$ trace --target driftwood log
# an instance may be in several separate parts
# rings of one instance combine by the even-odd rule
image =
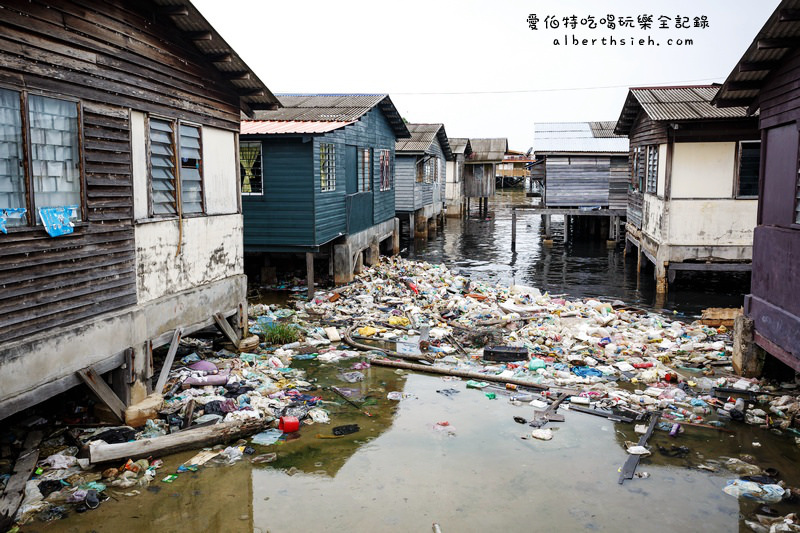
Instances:
[[[521,386],[543,390],[550,390],[550,386],[533,383],[522,379],[499,377],[501,376],[448,368],[392,360],[376,358],[371,360],[371,364],[381,366],[392,367],[421,372],[453,376],[476,380],[488,381]],[[558,387],[553,387],[554,389],[565,390],[569,392],[569,390]],[[573,391],[569,394],[577,394],[577,391]]]
[[[151,456],[160,456],[237,439],[262,430],[268,426],[272,419],[265,418],[242,421],[225,422],[213,425],[187,429],[173,434],[130,442],[114,444],[94,442],[89,445],[89,461],[94,464],[119,460],[145,458]]]

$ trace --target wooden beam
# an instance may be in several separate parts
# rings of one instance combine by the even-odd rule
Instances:
[[[223,315],[219,313],[215,313],[213,317],[217,326],[224,335],[237,347],[240,340],[231,326]]]
[[[620,476],[618,480],[618,484],[623,484],[624,480],[628,479],[628,480],[632,479],[641,457],[639,454],[631,454],[628,458],[621,469]],[[651,413],[650,421],[646,433],[641,436],[638,442],[638,446],[645,446],[648,440],[652,434],[656,425],[659,420],[661,415],[661,411],[656,411]]]
[[[183,330],[179,327],[174,332],[167,355],[161,369],[158,380],[154,389],[154,393],[163,394],[163,389],[166,384],[170,370],[174,361],[177,350],[179,345]]]
[[[237,88],[237,94],[242,97],[246,97],[265,96],[266,94],[265,90],[257,89],[241,88]]]
[[[752,271],[752,263],[689,263],[671,262],[669,266],[669,270],[680,271],[735,271],[739,272],[744,271]]]
[[[741,62],[738,66],[738,71],[741,73],[748,72],[765,71],[769,71],[777,66],[777,62],[765,61],[760,62]]]
[[[186,33],[188,38],[193,41],[208,41],[212,40],[213,36],[212,32],[208,31],[191,31]]]
[[[39,386],[29,391],[6,400],[0,401],[0,420],[17,412],[41,402],[45,399],[50,398],[82,383],[82,379],[76,373],[72,372],[67,375],[45,384]],[[113,370],[126,363],[125,356],[127,350],[113,355],[93,365],[97,372],[102,374]]]
[[[233,61],[233,55],[229,53],[223,53],[219,54],[206,55],[206,57],[210,62],[219,63],[229,63]]]
[[[251,79],[251,72],[224,72],[222,75],[224,79],[231,81],[242,81]]]
[[[126,407],[122,401],[114,392],[111,388],[92,367],[88,367],[76,372],[84,382],[113,413],[120,421],[124,421],[124,415]]]
[[[757,80],[750,81],[731,81],[726,84],[726,89],[730,91],[739,91],[758,90],[763,86],[763,81]]]
[[[134,459],[152,456],[162,456],[182,451],[211,445],[232,440],[261,430],[268,426],[272,419],[266,417],[259,419],[252,419],[245,421],[235,421],[206,426],[191,428],[187,430],[163,436],[116,444],[109,444],[97,442],[91,443],[89,447],[89,461],[94,464],[130,458]]]
[[[185,6],[164,6],[159,8],[160,13],[169,16],[188,16],[189,14],[188,8]]]
[[[796,9],[780,9],[779,20],[781,22],[793,22],[800,21],[800,10]]]
[[[785,49],[794,48],[800,46],[800,39],[796,38],[770,38],[768,39],[759,39],[757,42],[757,48],[761,50],[768,49],[778,49],[787,48]]]
[[[755,97],[751,98],[721,98],[714,103],[719,107],[748,107],[755,101]]]
[[[0,530],[5,531],[13,524],[15,514],[23,498],[26,484],[36,466],[39,455],[38,447],[42,439],[43,435],[41,431],[32,431],[27,435],[23,449],[16,463],[0,499]]]

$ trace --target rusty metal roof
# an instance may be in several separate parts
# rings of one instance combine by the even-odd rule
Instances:
[[[468,138],[449,138],[448,140],[453,154],[463,154],[468,155],[472,153],[472,150],[470,142]]]
[[[409,139],[401,139],[396,142],[396,152],[422,154],[429,151],[434,141],[438,139],[446,160],[453,160],[453,154],[443,124],[406,124],[411,136]]]
[[[501,162],[504,158],[505,154],[508,149],[508,142],[506,138],[470,138],[470,144],[473,152],[468,156],[467,161],[471,163],[486,162]]]
[[[283,106],[281,109],[259,111],[255,113],[255,119],[263,121],[338,122],[353,122],[358,120],[365,114],[375,107],[380,107],[393,129],[397,138],[409,138],[410,134],[396,108],[387,94],[278,94],[278,98]]]
[[[537,123],[534,127],[534,150],[537,155],[564,153],[612,153],[627,154],[629,149],[629,141],[627,136],[615,135],[613,131],[616,123],[612,121],[602,121],[600,122],[572,122],[550,123]]]
[[[712,106],[711,102],[719,89],[719,85],[699,85],[695,86],[630,88],[627,97],[616,126],[614,133],[620,135],[628,135],[634,123],[640,112],[644,112],[652,121],[693,121],[715,119],[729,119],[742,118],[748,116],[746,107],[734,107],[722,109]]]
[[[335,130],[354,123],[353,121],[333,121],[329,122],[313,121],[267,121],[247,120],[241,122],[240,129],[240,134],[244,135],[253,134],[311,134],[324,133]]]
[[[153,0],[160,8],[160,13],[167,17],[197,49],[228,81],[239,96],[241,110],[250,116],[251,110],[262,109],[275,109],[280,105],[279,101],[267,87],[192,4],[189,0]]]
[[[757,108],[762,82],[780,65],[782,59],[800,46],[800,0],[783,0],[766,22],[726,80],[713,100],[713,104],[721,108],[745,106],[752,112]]]

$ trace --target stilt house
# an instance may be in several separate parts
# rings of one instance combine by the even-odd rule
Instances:
[[[255,261],[275,261],[278,253],[305,254],[309,288],[313,292],[314,266],[315,255],[325,259],[327,268],[337,284],[349,282],[364,263],[372,264],[377,260],[381,242],[388,253],[399,249],[399,224],[395,216],[395,144],[397,139],[410,137],[408,130],[388,95],[382,94],[279,94],[283,108],[272,111],[258,111],[254,120],[242,121],[240,146],[244,218],[245,222],[244,239],[245,253]]]
[[[751,116],[758,112],[760,135],[760,179],[751,183],[753,196],[758,191],[757,218],[753,239],[751,291],[745,298],[744,313],[753,323],[753,341],[772,355],[800,372],[800,270],[796,267],[800,254],[800,187],[798,157],[800,150],[800,39],[800,0],[783,0],[755,38],[716,95],[713,103],[722,111],[745,109]],[[753,143],[753,149],[758,150],[758,143]]]
[[[445,175],[445,164],[453,158],[444,126],[440,124],[406,124],[412,137],[398,140],[396,144],[396,176],[397,182],[395,202],[397,216],[408,220],[409,233],[411,237],[427,238],[429,224],[434,224],[443,212]]]
[[[0,418],[46,399],[86,380],[119,417],[127,404],[147,395],[154,374],[152,350],[187,333],[233,316],[235,328],[246,326],[246,280],[243,272],[242,219],[239,201],[237,149],[240,114],[277,106],[278,101],[188,0],[90,1],[78,2],[3,2],[0,47],[0,332]],[[111,371],[113,390],[101,376]]]
[[[630,140],[631,189],[629,193],[626,232],[628,244],[653,263],[658,292],[666,292],[668,279],[672,281],[678,271],[719,271],[750,270],[753,230],[756,224],[757,194],[760,142],[756,118],[749,116],[745,107],[717,108],[710,104],[718,90],[718,86],[630,88],[615,130],[616,134],[627,135]]]

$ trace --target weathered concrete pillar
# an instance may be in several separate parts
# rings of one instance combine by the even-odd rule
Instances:
[[[345,244],[334,245],[334,283],[338,285],[348,283],[353,280],[353,267],[354,267],[349,245]]]
[[[379,256],[380,252],[379,248],[379,244],[377,240],[373,240],[369,247],[365,250],[365,261],[366,265],[371,266],[376,265],[379,261]]]
[[[543,216],[545,217],[544,218],[545,239],[551,239],[551,215],[547,214]]]
[[[667,271],[669,262],[657,260],[655,266],[654,270],[654,274],[656,282],[656,292],[666,294],[668,289]]]
[[[307,282],[307,294],[309,301],[313,298],[315,290],[314,283],[314,252],[307,252],[306,255]]]
[[[738,315],[734,320],[734,338],[732,360],[732,365],[736,373],[745,377],[760,377],[763,369],[766,353],[762,348],[755,343],[754,338],[754,321],[748,317],[743,315]]]
[[[438,228],[437,225],[437,220],[435,215],[428,219],[428,225],[427,238],[434,238],[437,233]]]
[[[414,213],[410,213],[408,221],[409,221],[409,230],[408,239],[413,239],[415,235],[415,218]]]
[[[359,274],[363,273],[364,267],[364,252],[358,252],[355,256],[354,270],[354,274]]]

